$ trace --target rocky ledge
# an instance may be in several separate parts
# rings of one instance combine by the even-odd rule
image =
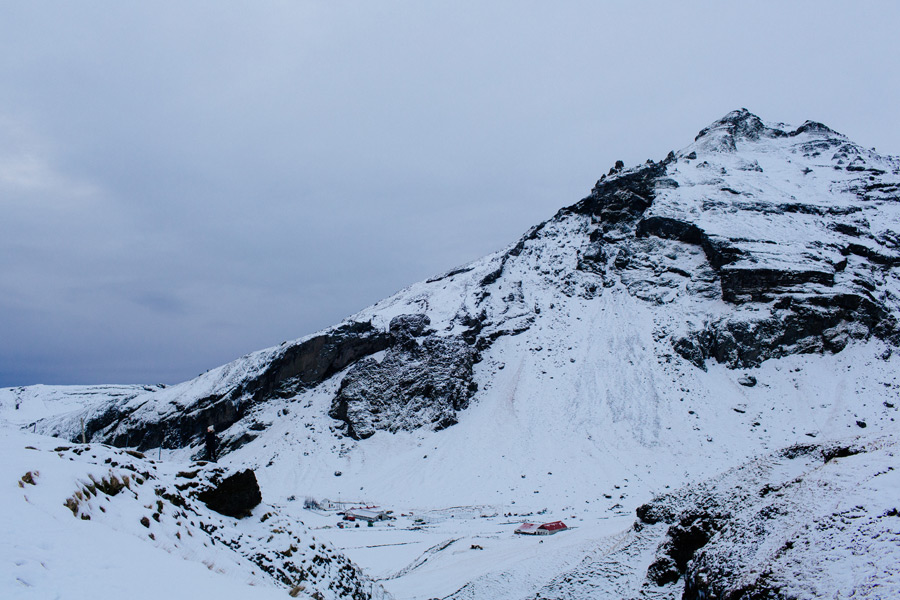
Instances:
[[[245,358],[235,362],[240,372],[233,379],[225,378],[212,384],[212,393],[198,395],[197,390],[202,388],[188,384],[160,389],[152,388],[135,395],[112,399],[83,414],[40,424],[42,429],[52,435],[73,435],[79,441],[84,434],[86,439],[116,446],[143,449],[158,447],[179,448],[201,443],[207,427],[212,425],[219,433],[246,417],[254,406],[275,398],[288,398],[303,390],[317,385],[358,360],[387,348],[393,338],[386,332],[377,330],[368,322],[350,322],[295,343],[282,345],[256,370],[245,365]],[[247,433],[235,439],[224,439],[222,451],[232,450],[253,439],[253,434]],[[83,430],[71,422],[73,418],[82,419]]]

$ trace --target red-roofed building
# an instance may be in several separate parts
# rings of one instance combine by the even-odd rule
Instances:
[[[537,535],[551,535],[569,528],[561,521],[556,521],[554,522],[547,523],[540,525],[533,523],[525,522],[514,531],[518,534]]]
[[[523,534],[534,535],[538,534],[539,524],[533,523],[525,522],[514,531],[518,534]]]
[[[550,534],[556,533],[568,529],[568,527],[561,521],[553,521],[555,522],[546,523],[540,526],[538,529],[545,530]]]

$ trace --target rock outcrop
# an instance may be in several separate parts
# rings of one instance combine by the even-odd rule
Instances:
[[[359,362],[348,371],[332,404],[329,415],[346,423],[348,435],[356,439],[364,439],[374,434],[376,430],[397,431],[428,427],[438,430],[457,423],[457,412],[466,408],[477,387],[474,381],[472,368],[478,357],[476,350],[460,337],[435,335],[426,330],[430,321],[426,315],[401,315],[390,321],[392,344],[380,359],[368,358]]]
[[[236,518],[241,518],[246,516],[263,500],[254,471],[247,469],[233,474],[218,482],[207,489],[197,492],[197,497],[212,510],[224,515]]]

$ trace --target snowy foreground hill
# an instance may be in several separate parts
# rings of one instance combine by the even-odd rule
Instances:
[[[691,145],[633,169],[617,163],[586,196],[497,253],[406,289],[327,330],[249,355],[175,386],[38,386],[0,390],[0,417],[4,428],[3,504],[6,509],[1,585],[4,597],[106,597],[119,588],[136,597],[195,597],[202,588],[211,597],[415,598],[709,598],[900,598],[900,481],[897,413],[900,330],[900,160],[862,148],[820,123],[770,124],[741,109],[702,130]],[[255,471],[263,501],[242,518],[220,516],[199,499],[198,492],[245,468]],[[338,509],[368,506],[391,512],[392,519],[339,529]],[[517,536],[512,532],[523,522],[564,521],[570,529],[551,536]],[[217,465],[203,462],[203,432],[209,424],[219,430],[224,454]]]

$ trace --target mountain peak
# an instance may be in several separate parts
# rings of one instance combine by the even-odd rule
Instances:
[[[692,149],[710,152],[737,152],[739,142],[757,142],[761,139],[770,139],[797,136],[801,134],[807,134],[847,141],[846,137],[820,122],[808,120],[795,129],[783,123],[767,123],[746,108],[742,108],[730,112],[701,130],[697,135]]]
[[[695,139],[706,151],[731,152],[736,151],[738,142],[745,141],[756,141],[762,138],[773,138],[787,135],[782,129],[765,124],[762,119],[745,108],[741,108],[727,114],[700,131]]]
[[[821,123],[816,121],[807,120],[799,127],[789,134],[793,136],[803,133],[816,133],[828,136],[832,136],[844,138],[844,136]]]

